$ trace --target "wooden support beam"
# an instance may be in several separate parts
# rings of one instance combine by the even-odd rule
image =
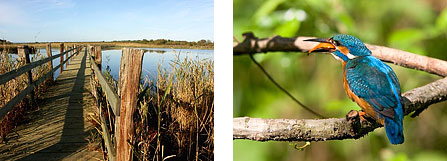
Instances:
[[[121,102],[119,122],[119,135],[117,139],[117,161],[132,160],[133,155],[132,154],[131,147],[128,143],[134,136],[134,127],[133,116],[136,109],[137,103],[137,98],[141,72],[142,68],[142,63],[144,52],[144,50],[140,49],[136,49],[122,48],[122,55],[120,65],[120,71],[119,80],[122,85],[121,94]]]
[[[24,48],[25,60],[26,64],[30,64],[31,62],[30,63],[29,49],[28,51],[29,47],[28,46],[24,46],[23,50]],[[28,86],[33,86],[32,70],[30,70],[27,72],[28,78]],[[31,104],[32,105],[34,105],[34,90],[32,90],[30,94]]]
[[[62,54],[64,51],[64,43],[61,43],[60,46],[60,53],[61,55],[60,60],[60,64],[62,64],[64,60],[64,54]],[[63,65],[61,65],[60,68],[60,73],[64,72],[63,71]]]
[[[51,47],[51,43],[48,43],[46,47],[47,58],[50,58],[52,55]],[[49,61],[48,63],[50,70],[51,71],[53,67],[53,65],[52,61]],[[50,75],[51,80],[52,80],[54,79],[52,71]]]

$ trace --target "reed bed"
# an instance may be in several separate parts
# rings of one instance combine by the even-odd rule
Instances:
[[[24,117],[25,113],[37,107],[35,102],[30,102],[30,98],[26,97],[9,112],[5,117],[0,120],[0,138],[2,143],[7,143],[8,139],[8,134],[18,125],[24,121]],[[13,98],[28,86],[28,79],[25,73],[9,81],[4,84],[0,85],[0,107],[5,105]],[[0,74],[3,74],[15,69],[17,69],[25,65],[25,60],[20,58],[12,58],[9,54],[9,50],[5,49],[0,54]],[[51,70],[48,64],[44,64],[37,67],[32,70],[33,80],[35,81],[41,77],[45,74]],[[34,89],[35,99],[37,100],[47,87],[50,86],[53,81],[51,77],[42,83],[35,91]],[[39,51],[31,57],[31,61],[39,60],[45,58]]]
[[[133,148],[134,160],[153,160],[157,161],[168,160],[214,160],[214,126],[213,122],[214,118],[214,76],[213,61],[208,59],[204,60],[192,59],[188,58],[182,59],[178,57],[175,61],[171,62],[172,71],[168,71],[159,66],[156,82],[151,82],[147,77],[140,85],[140,90],[137,109],[134,115],[135,129],[135,137],[130,142]],[[91,120],[96,122],[98,134],[102,133],[98,120],[98,114],[94,113]],[[116,88],[116,81],[112,80],[106,67],[105,75]],[[103,109],[107,118],[108,116],[107,109]],[[102,104],[106,104],[105,99],[101,99]],[[114,125],[113,122],[108,125]]]

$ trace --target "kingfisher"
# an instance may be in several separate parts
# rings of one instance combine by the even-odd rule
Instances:
[[[403,127],[403,116],[404,114],[401,95],[401,91],[398,78],[392,68],[371,54],[371,52],[360,39],[350,35],[339,34],[327,39],[318,38],[316,39],[308,39],[303,41],[307,41],[320,42],[317,46],[308,51],[309,54],[313,52],[320,52],[329,53],[342,63],[343,67],[343,85],[348,97],[359,105],[364,110],[358,113],[363,120],[365,115],[373,119],[377,122],[384,125],[388,139],[393,144],[400,144],[404,142]]]

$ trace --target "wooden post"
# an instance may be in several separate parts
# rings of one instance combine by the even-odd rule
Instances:
[[[76,45],[74,43],[72,47],[74,49],[76,49],[72,51],[72,55],[76,53],[77,52]],[[74,58],[72,56],[70,61]]]
[[[95,59],[95,54],[94,48],[95,50],[94,46],[90,46],[90,44],[88,48],[88,53],[90,53],[90,54],[94,59],[92,60],[93,62],[91,63],[94,63],[95,62],[94,58]]]
[[[78,54],[76,55],[79,55],[80,51],[81,53],[82,48],[77,49],[79,50]],[[76,46],[79,47],[81,47],[81,45]],[[87,50],[86,48],[85,50]]]
[[[75,50],[72,50],[69,55],[69,56],[73,55]],[[69,61],[70,63],[72,61],[73,57],[71,57]],[[74,47],[74,45],[73,44],[70,48],[73,49],[74,49],[73,45]]]
[[[94,51],[94,46],[90,46],[89,44],[88,50],[90,54],[90,55],[94,57],[95,56]]]
[[[74,54],[74,50],[74,49],[73,46],[68,47],[71,49],[73,49],[71,52],[70,50],[70,53],[68,55],[69,57]],[[69,61],[70,63],[72,58],[72,56]],[[67,65],[68,65],[68,64],[67,63]]]
[[[24,46],[23,49],[24,49],[25,59],[26,64],[30,64],[30,61],[29,50],[28,46]],[[28,77],[28,82],[29,80],[28,86],[33,86],[32,70],[29,70],[27,73]],[[30,94],[31,102],[32,106],[34,103],[34,89],[33,89]]]
[[[94,54],[95,58],[95,62],[98,66],[99,70],[102,70],[102,55],[101,46],[95,46],[94,49],[95,53]]]
[[[62,54],[64,51],[64,43],[61,43],[60,46],[60,55],[61,53],[60,62],[61,66],[60,69],[60,73],[62,73],[63,69],[63,65],[62,64],[64,60],[64,54]]]
[[[128,144],[128,140],[134,137],[134,126],[133,117],[137,104],[137,98],[142,67],[142,61],[144,53],[144,50],[140,49],[136,49],[122,48],[122,55],[120,65],[120,71],[119,80],[122,85],[121,94],[120,116],[119,119],[119,135],[117,139],[117,161],[132,160],[131,146]]]
[[[26,50],[24,46],[18,46],[17,49],[19,60],[19,61],[23,61],[25,58],[25,51],[26,53],[25,49]]]
[[[51,43],[48,43],[46,47],[46,51],[47,55],[48,58],[52,56],[51,45]],[[48,64],[50,69],[51,75],[50,73],[50,77],[51,79],[49,80],[53,80],[54,79],[53,76],[53,72],[51,72],[51,71],[53,68],[52,60],[48,62]]]
[[[65,59],[68,59],[69,55],[69,52],[66,52],[65,57]],[[65,51],[71,50],[70,49],[68,45],[65,47]],[[64,65],[66,65],[65,68],[67,69],[69,62],[67,61],[68,62]]]

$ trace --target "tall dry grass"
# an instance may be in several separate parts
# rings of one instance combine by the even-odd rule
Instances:
[[[175,160],[213,160],[214,152],[214,131],[213,127],[214,111],[214,76],[213,61],[209,60],[194,60],[186,58],[182,60],[178,58],[172,62],[173,71],[168,71],[164,70],[159,67],[157,81],[151,90],[147,91],[148,95],[141,103],[137,114],[140,121],[135,120],[136,124],[136,137],[134,141],[135,153],[139,160],[164,160],[168,158]]]
[[[138,97],[138,104],[136,112],[134,115],[135,129],[135,136],[130,142],[133,148],[134,159],[146,161],[151,160],[159,161],[166,160],[214,160],[214,131],[213,127],[214,113],[214,72],[212,60],[204,60],[182,59],[178,58],[171,63],[172,71],[167,71],[159,66],[156,82],[152,82],[147,79],[140,84],[140,91]],[[107,119],[107,124],[113,136],[114,130],[114,116],[110,117],[109,109],[103,108],[104,114]],[[91,136],[96,136],[102,132],[99,122],[98,112],[90,114],[98,132]],[[104,74],[110,83],[115,87],[117,83],[110,75],[110,68],[106,68]],[[107,104],[104,98],[101,98],[102,105]],[[97,82],[94,86],[98,87]]]
[[[7,142],[8,140],[7,135],[18,125],[23,121],[24,116],[27,111],[32,110],[36,107],[35,102],[30,102],[29,96],[27,96],[8,113],[5,117],[1,119],[0,124],[0,136],[1,142]],[[28,79],[25,73],[9,81],[4,84],[0,85],[0,107],[5,105],[13,98],[28,86]],[[0,74],[3,74],[13,70],[21,67],[25,65],[25,60],[12,58],[9,54],[9,50],[5,49],[0,54]],[[35,81],[41,77],[45,74],[51,70],[48,64],[44,64],[35,68],[32,70],[33,80]],[[37,99],[52,82],[52,77],[42,82],[36,90],[34,90],[36,98]],[[40,52],[36,52],[31,59],[31,62],[45,58]]]

